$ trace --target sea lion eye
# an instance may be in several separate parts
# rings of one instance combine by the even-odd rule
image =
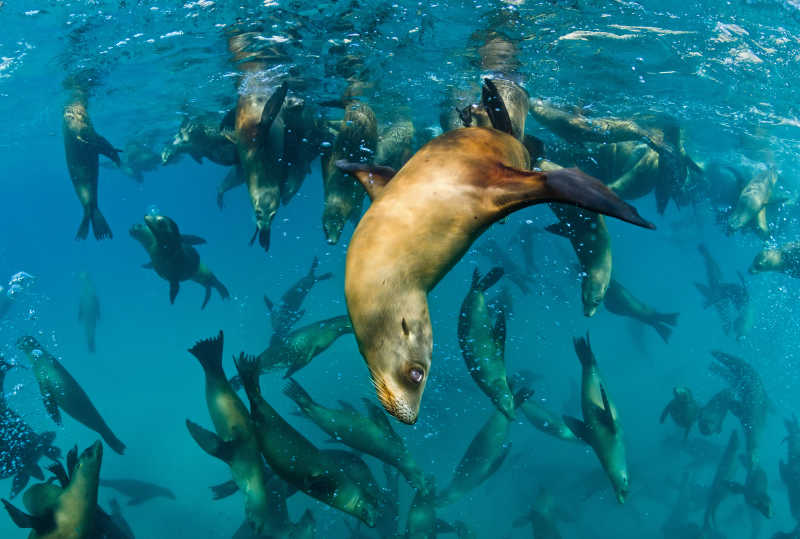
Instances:
[[[404,317],[402,320],[402,328],[405,335],[407,338],[410,334],[410,330],[409,329],[406,321]]]
[[[408,376],[411,381],[416,384],[420,384],[424,377],[424,373],[422,369],[418,367],[412,367],[409,371]]]

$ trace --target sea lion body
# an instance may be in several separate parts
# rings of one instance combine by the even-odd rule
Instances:
[[[528,514],[514,521],[513,526],[518,527],[530,522],[532,526],[534,539],[561,539],[561,535],[556,524],[558,513],[553,495],[546,489],[540,488],[535,500],[533,506]]]
[[[552,172],[528,172],[530,162],[526,148],[512,136],[492,128],[473,127],[450,131],[432,140],[420,150],[386,184],[387,176],[380,177],[371,169],[343,164],[367,187],[373,202],[354,231],[346,257],[345,291],[348,308],[361,352],[368,364],[381,402],[392,415],[409,424],[417,419],[421,397],[430,368],[432,333],[426,295],[458,261],[484,230],[513,211],[547,200],[574,203],[612,213],[641,224],[645,223],[631,207],[623,203],[599,182],[575,170],[560,170]]]
[[[88,273],[82,272],[78,275],[81,282],[81,292],[78,318],[84,325],[87,341],[88,349],[91,353],[95,352],[95,346],[96,324],[100,317],[100,311],[99,300],[96,293],[94,285]]]
[[[398,469],[415,489],[424,488],[424,475],[407,449],[403,440],[392,428],[380,407],[368,402],[369,417],[365,417],[349,406],[338,409],[327,408],[313,401],[310,395],[294,380],[290,379],[289,384],[284,391],[300,408],[305,415],[334,439],[341,442],[354,449],[368,454]]]
[[[156,170],[162,162],[161,156],[152,150],[149,144],[142,140],[138,140],[134,139],[126,143],[123,153],[124,157],[121,168],[122,172],[132,178],[138,183],[142,183],[144,173]]]
[[[763,249],[756,257],[748,271],[752,274],[771,271],[774,272],[780,272],[795,278],[800,278],[800,242],[793,242],[784,245],[776,249]]]
[[[506,318],[502,310],[491,314],[485,292],[497,282],[503,274],[503,268],[496,267],[481,277],[477,269],[474,271],[471,285],[461,306],[458,321],[458,341],[469,373],[483,393],[491,400],[495,407],[510,419],[514,417],[514,399],[507,379],[505,361]]]
[[[378,139],[374,163],[380,166],[386,166],[395,169],[401,168],[413,154],[413,146],[415,138],[415,131],[413,123],[409,120],[400,120],[383,129],[380,134]]]
[[[433,476],[426,478],[426,488],[417,490],[411,502],[408,513],[405,533],[402,539],[436,539],[439,532],[452,531],[447,524],[436,517],[436,490]]]
[[[608,187],[624,200],[632,200],[640,198],[648,194],[654,189],[657,182],[657,174],[659,163],[659,154],[645,145],[639,145],[645,148],[644,154],[635,164],[608,184]]]
[[[666,405],[661,414],[660,419],[660,423],[664,422],[667,416],[671,416],[675,423],[685,430],[684,439],[688,438],[691,428],[697,420],[700,412],[700,408],[693,396],[691,390],[685,387],[675,387],[673,390],[673,399]]]
[[[731,234],[749,225],[753,226],[758,234],[763,238],[769,237],[769,230],[766,213],[766,208],[772,196],[773,189],[778,179],[777,171],[771,167],[756,176],[744,186],[740,194],[735,207],[728,220],[728,233]]]
[[[582,443],[568,427],[561,416],[545,408],[535,401],[529,399],[521,405],[520,409],[523,414],[534,427],[543,432],[564,441]]]
[[[732,403],[735,399],[733,391],[729,388],[725,388],[717,393],[699,410],[697,422],[699,431],[706,436],[721,433],[724,420],[732,405]]]
[[[378,141],[377,121],[373,110],[365,103],[354,100],[347,103],[344,116],[337,136],[330,151],[321,160],[324,189],[324,206],[322,220],[324,232],[329,244],[337,244],[347,220],[357,221],[360,215],[365,193],[364,189],[358,182],[336,166],[337,161],[344,159],[355,162],[367,162],[375,152]]]
[[[216,289],[224,300],[230,297],[227,289],[201,260],[199,254],[193,245],[205,243],[202,238],[181,234],[176,223],[168,217],[161,215],[148,215],[144,217],[145,225],[134,225],[130,230],[130,235],[139,241],[151,257],[151,263],[145,267],[152,267],[156,273],[170,284],[170,303],[174,303],[181,281],[192,280],[205,288],[205,297],[201,308],[205,307],[210,298],[212,288]]]
[[[709,488],[708,501],[704,519],[704,528],[709,529],[716,527],[716,511],[720,504],[730,493],[730,484],[735,475],[737,464],[736,453],[739,446],[738,431],[732,431],[724,453],[715,473],[711,487]]]
[[[793,416],[791,420],[786,420],[785,423],[787,430],[786,443],[787,441],[787,457],[786,461],[781,460],[779,463],[779,469],[781,478],[785,485],[788,493],[790,511],[795,520],[800,521],[800,425],[796,416]]]
[[[564,415],[565,422],[577,437],[590,445],[596,454],[612,485],[619,503],[623,504],[629,492],[629,479],[626,458],[626,452],[622,430],[615,407],[608,394],[601,376],[587,335],[586,339],[574,339],[576,353],[582,365],[582,378],[581,405],[584,421]]]
[[[121,162],[117,150],[104,138],[95,132],[87,111],[88,97],[84,91],[75,91],[70,101],[65,107],[63,113],[63,138],[69,174],[76,193],[84,211],[84,215],[76,236],[77,239],[85,239],[88,235],[90,224],[97,240],[113,237],[111,230],[98,207],[98,198],[99,154],[105,155],[119,166]]]
[[[170,164],[176,162],[180,155],[187,153],[198,163],[202,163],[203,157],[221,166],[234,166],[239,163],[238,152],[235,144],[220,128],[217,118],[201,117],[196,118],[186,118],[182,123],[170,144],[163,149],[161,155],[162,164]]]
[[[61,424],[60,409],[67,414],[88,428],[100,434],[111,449],[120,454],[124,453],[125,445],[118,439],[107,425],[83,389],[58,360],[43,348],[36,339],[30,336],[19,338],[16,346],[27,355],[32,365],[32,369],[40,388],[46,410],[50,416],[57,424]]]
[[[281,117],[284,131],[283,136],[283,154],[282,161],[287,168],[286,177],[281,187],[281,200],[284,205],[288,204],[301,187],[303,182],[310,171],[310,165],[318,155],[323,133],[321,121],[317,119],[311,107],[303,100],[295,97],[287,98],[281,113]]]
[[[100,479],[100,486],[113,489],[121,493],[130,498],[128,505],[138,505],[144,502],[159,497],[163,497],[173,500],[177,499],[170,489],[151,483],[134,479]]]
[[[679,313],[660,313],[634,296],[615,279],[611,278],[604,300],[604,305],[608,311],[619,316],[624,316],[637,320],[654,328],[661,338],[667,343],[672,332],[671,326],[676,325]]]

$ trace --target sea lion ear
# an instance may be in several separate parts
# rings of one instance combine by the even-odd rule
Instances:
[[[349,174],[356,178],[366,190],[371,200],[377,199],[383,192],[387,184],[395,176],[396,171],[390,167],[352,163],[345,160],[339,160],[334,163],[341,171]]]

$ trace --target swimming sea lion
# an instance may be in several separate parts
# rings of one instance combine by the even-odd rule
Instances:
[[[762,238],[768,238],[770,233],[766,213],[767,206],[771,200],[774,187],[778,178],[775,167],[770,167],[753,178],[746,184],[739,195],[736,205],[728,219],[728,234],[731,234],[751,224]]]
[[[593,142],[606,143],[649,140],[651,134],[649,130],[632,120],[620,120],[616,118],[588,118],[579,114],[572,114],[559,109],[541,99],[531,98],[529,106],[531,114],[537,122],[568,142],[573,143]]]
[[[667,416],[670,416],[676,424],[684,429],[684,439],[688,438],[688,435],[700,412],[700,408],[694,398],[690,389],[686,387],[679,386],[673,388],[673,399],[666,405],[661,414],[660,419],[660,424],[664,422]]]
[[[746,479],[744,484],[733,482],[729,482],[729,487],[732,493],[743,495],[746,503],[761,513],[765,517],[770,519],[773,515],[773,511],[771,499],[767,491],[768,487],[768,482],[766,473],[762,467],[756,464],[751,467],[745,458],[745,464],[748,469]]]
[[[733,391],[729,388],[725,388],[714,395],[699,411],[697,420],[699,432],[706,436],[721,433],[722,427],[726,416],[730,409],[735,398]]]
[[[198,163],[202,163],[203,157],[222,166],[234,166],[238,164],[239,160],[236,146],[221,128],[219,120],[215,117],[205,116],[191,118],[187,116],[182,122],[172,141],[163,148],[161,155],[162,164],[173,164],[181,154],[187,153]]]
[[[335,440],[341,442],[354,449],[373,456],[381,461],[397,468],[415,489],[424,488],[424,475],[407,449],[403,440],[394,430],[389,423],[381,408],[371,403],[367,404],[369,418],[364,416],[351,406],[343,402],[341,409],[327,408],[315,402],[307,392],[294,379],[290,379],[283,392],[300,407],[301,412],[327,433]]]
[[[713,305],[721,320],[724,333],[729,334],[732,328],[736,331],[737,337],[742,336],[746,333],[752,323],[752,312],[750,308],[748,291],[743,277],[739,275],[741,284],[723,282],[721,269],[704,244],[699,244],[698,249],[703,257],[706,269],[708,284],[694,283],[704,300],[703,307],[707,308]]]
[[[118,152],[109,142],[95,131],[88,114],[88,94],[85,90],[78,88],[73,90],[72,95],[63,112],[63,137],[69,173],[77,195],[83,207],[84,214],[75,239],[86,239],[91,224],[96,239],[112,238],[111,229],[99,209],[97,195],[98,188],[99,162],[98,156],[103,155],[112,160],[119,167],[121,163]]]
[[[555,504],[555,499],[550,491],[544,488],[540,488],[530,511],[525,515],[515,520],[512,525],[515,528],[525,526],[529,521],[533,529],[533,537],[536,539],[561,539],[561,535],[557,528],[557,521],[559,517],[558,510]]]
[[[217,337],[198,341],[189,351],[200,363],[204,371],[206,401],[216,434],[206,430],[188,420],[186,424],[192,437],[204,451],[226,463],[229,467],[234,481],[245,496],[245,517],[255,532],[267,534],[282,527],[283,522],[272,519],[275,493],[267,487],[267,477],[260,453],[254,425],[244,404],[230,385],[222,368],[222,359],[224,336],[221,330]]]
[[[148,482],[135,479],[100,479],[100,486],[113,489],[121,493],[130,498],[128,502],[128,506],[138,505],[144,502],[159,497],[163,497],[173,500],[177,499],[170,489]]]
[[[505,276],[516,285],[523,294],[530,294],[531,290],[530,286],[536,282],[531,271],[526,271],[519,267],[507,250],[502,249],[493,238],[488,238],[477,245],[476,250],[485,257],[502,268],[504,277]]]
[[[56,424],[61,425],[61,410],[80,423],[99,434],[112,450],[120,454],[124,453],[126,445],[118,439],[107,425],[83,389],[55,357],[42,347],[33,336],[24,336],[17,341],[17,347],[28,356],[34,374],[37,380],[47,413]]]
[[[205,295],[201,310],[206,306],[210,298],[212,287],[218,291],[223,300],[230,297],[228,290],[201,260],[193,245],[204,244],[205,240],[196,236],[181,234],[177,224],[167,216],[149,214],[144,217],[145,225],[136,224],[130,230],[130,235],[139,241],[151,257],[151,262],[143,267],[153,269],[161,277],[168,281],[170,285],[169,295],[171,305],[178,293],[180,281],[191,280],[200,284],[205,288]]]
[[[582,392],[581,405],[584,421],[568,416],[564,416],[564,421],[577,437],[590,445],[596,454],[612,485],[619,503],[624,504],[630,488],[622,429],[615,407],[611,401],[599,371],[587,334],[586,338],[574,339],[575,350],[582,366]]]
[[[458,320],[458,341],[469,373],[480,389],[493,403],[495,407],[510,419],[514,418],[514,399],[508,383],[505,364],[506,319],[503,311],[491,313],[485,292],[503,276],[503,268],[496,267],[481,277],[476,267],[473,273],[472,282],[465,298],[462,303]]]
[[[764,272],[781,272],[794,278],[800,278],[800,242],[792,242],[775,249],[764,249],[755,257],[749,269],[749,273],[754,274]]]
[[[90,276],[87,272],[80,272],[79,277],[81,284],[81,292],[78,318],[84,324],[89,352],[95,353],[95,344],[96,324],[100,317],[99,299],[96,294],[95,288]]]
[[[427,476],[426,481],[426,488],[417,490],[411,502],[408,513],[405,533],[402,537],[406,539],[436,539],[439,533],[450,533],[454,531],[451,525],[436,517],[436,484],[433,476]]]
[[[459,500],[470,491],[476,488],[497,472],[511,450],[511,443],[508,439],[512,420],[503,412],[494,410],[487,421],[472,440],[455,470],[449,486],[436,498],[436,505],[442,506],[451,504]],[[524,388],[514,394],[513,404],[516,409],[531,397],[534,391]]]
[[[276,306],[265,294],[264,301],[269,311],[274,335],[273,338],[284,338],[295,324],[306,313],[301,308],[303,302],[313,286],[317,283],[331,278],[333,274],[329,272],[321,275],[315,273],[319,263],[318,257],[314,257],[308,273],[289,288],[282,296],[280,303]]]
[[[659,162],[659,157],[657,152],[642,144],[643,145],[639,145],[645,149],[644,154],[634,165],[612,181],[607,184],[609,188],[624,200],[634,200],[646,195],[654,189],[658,178],[657,174]]]
[[[671,326],[676,326],[679,313],[660,313],[634,296],[616,280],[611,278],[604,300],[604,304],[607,310],[615,315],[628,317],[653,327],[666,344],[672,332]]]
[[[338,165],[360,179],[373,201],[356,228],[347,252],[345,282],[346,300],[360,350],[367,361],[380,401],[392,415],[409,424],[416,421],[431,362],[432,332],[427,303],[427,294],[490,225],[516,210],[541,202],[556,201],[577,204],[591,210],[611,214],[642,226],[651,227],[631,206],[620,200],[600,182],[576,170],[567,169],[550,172],[531,172],[527,150],[516,138],[495,128],[458,128],[437,137],[422,148],[394,175],[386,169],[343,163]]]
[[[555,413],[547,409],[533,399],[526,399],[519,407],[523,414],[534,427],[543,432],[561,440],[571,442],[583,443],[583,441],[577,438],[564,421],[561,415]],[[516,390],[519,384],[520,376],[516,375],[509,380],[509,385],[512,391]]]
[[[285,206],[299,190],[306,177],[310,172],[310,166],[312,162],[319,154],[322,127],[305,100],[294,97],[286,98],[281,114],[284,126],[283,141],[283,152],[282,161],[285,165],[287,170],[285,179],[281,187],[281,201]]]
[[[352,515],[370,527],[374,527],[378,514],[378,495],[365,490],[347,475],[336,460],[322,452],[284,420],[262,396],[259,382],[260,366],[256,358],[241,354],[235,364],[250,402],[250,415],[255,424],[261,452],[266,462],[276,474],[291,485],[329,506]]]
[[[415,131],[413,123],[409,120],[400,120],[383,129],[380,133],[375,154],[374,163],[380,166],[386,166],[395,169],[401,168],[413,154],[413,146],[415,138]]]
[[[735,475],[737,463],[736,454],[739,446],[738,431],[733,430],[731,434],[723,456],[719,463],[711,486],[709,489],[708,502],[704,518],[704,529],[712,529],[716,527],[716,511],[720,504],[730,493],[730,484]]]
[[[352,100],[346,104],[345,113],[340,129],[331,149],[323,157],[321,162],[324,187],[324,206],[322,218],[324,233],[329,244],[337,244],[347,220],[357,221],[360,215],[365,191],[358,183],[336,165],[342,159],[361,163],[366,162],[374,154],[378,141],[377,124],[374,112],[367,104],[357,100]]]
[[[143,139],[133,139],[127,142],[124,148],[121,169],[123,173],[132,178],[138,183],[143,183],[143,173],[154,171],[162,163],[161,156],[152,150],[150,145]]]
[[[779,469],[781,478],[785,485],[788,493],[790,511],[795,520],[800,522],[800,424],[794,414],[791,420],[785,420],[785,424],[787,431],[787,435],[785,439],[787,446],[787,457],[786,461],[779,461]]]
[[[70,482],[63,490],[49,483],[37,484],[26,492],[26,508],[33,514],[27,514],[17,508],[3,498],[2,502],[15,524],[21,528],[32,528],[30,539],[90,538],[95,528],[95,515],[97,504],[98,481],[103,451],[102,444],[99,440],[83,452],[73,470]]]

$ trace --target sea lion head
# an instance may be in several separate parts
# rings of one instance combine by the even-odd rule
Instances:
[[[155,240],[154,236],[148,227],[142,224],[138,223],[132,226],[129,230],[130,237],[131,236],[142,244],[146,246],[154,242]]]
[[[25,336],[19,338],[16,344],[18,349],[26,353],[34,352],[32,351],[36,350],[40,350],[41,346],[35,338],[31,336]]]
[[[271,223],[278,209],[279,199],[273,196],[262,193],[252,198],[256,227],[256,232],[253,239],[257,237],[262,248],[268,251],[270,244],[270,235]]]
[[[164,165],[173,163],[178,159],[181,154],[186,152],[192,145],[192,140],[195,129],[195,123],[184,121],[170,143],[163,148],[161,155],[161,160]]]
[[[771,249],[766,249],[757,254],[748,270],[750,274],[753,274],[773,270],[780,267],[781,258],[781,254],[779,250]]]
[[[98,482],[100,469],[102,463],[103,449],[102,441],[98,440],[82,452],[80,457],[73,473],[73,477],[84,477],[91,480]]]
[[[590,275],[586,275],[582,282],[582,300],[585,316],[589,317],[593,316],[604,299],[609,283],[608,279],[602,279],[594,278]]]
[[[693,400],[693,396],[691,391],[689,388],[682,386],[677,386],[673,388],[673,393],[676,400],[683,402],[687,402]]]
[[[381,322],[382,328],[373,345],[369,347],[364,355],[368,364],[377,396],[386,411],[402,422],[408,424],[414,424],[418,416],[421,400],[430,371],[432,350],[432,330],[426,305],[422,316],[414,317],[396,311],[383,315]]]
[[[179,229],[177,225],[173,220],[166,216],[158,214],[147,214],[144,218],[145,224],[155,238],[160,248],[176,248],[180,245],[181,237]]]
[[[621,466],[614,467],[614,469],[610,471],[609,475],[617,500],[620,504],[624,504],[629,493],[629,479],[627,469],[627,467],[623,461]]]
[[[328,244],[333,245],[337,244],[347,221],[347,217],[340,207],[332,201],[326,200],[322,216],[323,228]]]

